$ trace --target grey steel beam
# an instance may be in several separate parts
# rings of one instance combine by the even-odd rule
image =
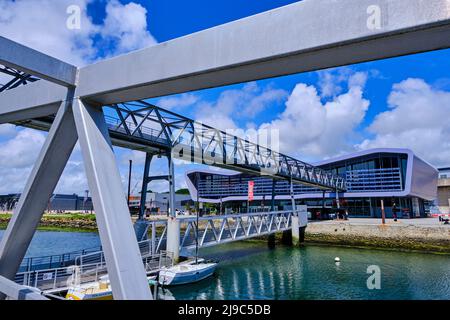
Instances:
[[[64,103],[59,110],[34,167],[23,191],[17,206],[0,243],[0,275],[13,280],[25,255],[37,227],[50,198],[56,186],[75,145],[77,138],[76,130],[70,103]]]
[[[175,204],[175,180],[174,163],[172,153],[167,156],[168,161],[169,175],[168,173],[169,181],[169,213],[171,217],[175,217],[176,219]]]
[[[121,179],[102,110],[83,103],[78,99],[74,99],[73,110],[89,186],[92,196],[101,240],[113,293],[114,299],[123,300],[151,299],[152,295],[149,287],[136,238],[133,228]]]
[[[1,293],[14,300],[49,300],[49,299],[37,292],[28,287],[23,286],[18,284],[13,281],[1,276],[0,277],[0,293]]]
[[[56,113],[62,101],[72,99],[70,95],[72,91],[62,86],[45,81],[39,81],[10,90],[4,92],[0,94],[0,124],[25,120],[51,115]]]
[[[151,47],[84,67],[80,70],[78,92],[80,96],[103,104],[107,104],[141,99],[291,74],[440,49],[450,48],[450,6],[448,0],[305,0],[299,2],[170,41]]]
[[[145,161],[143,177],[142,182],[141,197],[140,201],[139,214],[139,220],[143,219],[145,214],[146,204],[146,200],[148,188],[149,178],[150,166],[153,158],[153,154],[149,153],[146,153],[146,157]]]
[[[37,76],[40,78],[65,86],[76,86],[77,71],[77,67],[25,46],[1,36],[0,37],[0,64],[23,71],[23,72]]]

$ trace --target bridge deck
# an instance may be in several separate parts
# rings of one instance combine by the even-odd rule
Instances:
[[[52,256],[28,258],[22,263],[21,270],[16,276],[15,281],[20,284],[37,287],[42,290],[51,291],[57,290],[67,287],[67,282],[73,274],[73,266],[80,266],[83,277],[82,283],[95,281],[101,276],[107,273],[104,255],[102,249],[90,248],[77,252],[73,252]],[[228,215],[199,217],[198,234],[198,248],[213,246],[257,237],[277,232],[290,230],[292,222],[292,211],[280,211],[278,212],[264,212]],[[140,241],[139,246],[147,272],[158,272],[158,266],[166,265],[172,261],[165,251],[165,247],[167,240],[167,220],[149,220],[145,222],[147,227],[144,233],[150,235],[149,239]],[[188,252],[196,246],[196,216],[180,216],[180,252]]]
[[[263,146],[227,133],[142,101],[104,107],[105,118],[113,145],[156,154],[166,154],[171,152],[174,157],[191,162],[199,163],[257,175],[266,175],[278,179],[291,179],[295,182],[323,189],[345,191],[345,179],[314,166]],[[41,130],[49,130],[53,121],[53,117],[42,118],[16,122],[14,124]]]

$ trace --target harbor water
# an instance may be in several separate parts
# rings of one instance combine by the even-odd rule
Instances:
[[[272,250],[267,248],[265,242],[239,242],[200,250],[200,256],[219,260],[220,262],[214,277],[189,286],[173,287],[160,292],[163,299],[331,299],[335,300],[360,299],[398,299],[402,300],[417,299],[450,299],[450,256],[420,253],[310,245],[298,248],[279,246]],[[97,233],[38,232],[33,240],[27,256],[36,256],[68,252],[100,245]],[[369,290],[367,282],[372,273],[368,273],[369,266],[376,266],[379,270],[380,288]],[[339,257],[341,262],[336,264],[335,257]],[[1,238],[4,231],[0,231]]]

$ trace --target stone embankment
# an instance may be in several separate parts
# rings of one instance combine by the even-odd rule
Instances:
[[[315,222],[309,223],[306,231],[305,240],[311,243],[315,243],[339,245],[358,247],[371,247],[384,248],[398,250],[414,250],[428,252],[450,253],[450,225],[443,225],[436,219],[404,220],[399,220],[398,222],[390,221],[383,225],[377,220],[372,220],[366,219],[362,220],[356,219],[352,219],[348,221],[333,221]]]

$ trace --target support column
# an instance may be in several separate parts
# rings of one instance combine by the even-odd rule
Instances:
[[[282,232],[282,237],[281,241],[283,245],[292,246],[293,242],[293,231],[291,230],[287,230]]]
[[[141,196],[140,200],[139,213],[139,218],[137,219],[141,220],[144,219],[145,212],[146,206],[146,199],[148,188],[150,167],[153,156],[152,154],[148,153],[146,153],[146,157],[142,182]]]
[[[293,216],[297,216],[296,206],[294,194],[293,183],[292,177],[291,176],[290,183],[290,191],[291,199],[291,203],[293,214]]]
[[[133,228],[121,179],[102,110],[84,103],[77,98],[73,105],[74,116],[85,167],[89,187],[91,191],[99,232],[107,266],[108,273],[112,288],[114,299],[119,300],[133,300],[152,299],[142,259]]]
[[[169,210],[169,214],[167,232],[167,246],[166,250],[172,254],[175,263],[178,262],[180,253],[180,222],[176,216],[175,207],[175,192],[174,169],[173,157],[169,153],[168,157],[169,171]]]
[[[275,192],[276,180],[274,179],[272,179],[272,185],[271,204],[271,212],[274,212],[275,210]],[[275,234],[273,233],[268,235],[268,247],[272,249],[275,247]]]
[[[61,175],[72,152],[77,139],[77,135],[73,116],[71,108],[71,102],[65,102],[61,106],[52,125],[48,135],[22,193],[19,202],[9,223],[6,231],[0,243],[0,275],[8,279],[13,280],[24,257],[49,200],[52,195]]]
[[[169,169],[169,213],[170,217],[176,217],[175,206],[175,183],[174,166],[173,159],[171,155],[168,155]]]
[[[272,212],[275,211],[275,194],[276,180],[274,179],[272,179],[272,186],[271,203],[271,210]]]
[[[152,251],[151,251],[153,255],[157,253],[156,250],[156,224],[157,223],[153,222],[151,224],[152,231],[151,229],[151,239]]]
[[[337,188],[336,191],[336,201],[337,209],[340,209],[339,195],[338,190]]]
[[[180,220],[179,220],[175,217],[169,217],[168,219],[167,232],[167,240],[166,251],[172,254],[173,259],[175,264],[179,261],[180,251]]]
[[[299,217],[297,216],[292,216],[292,226],[291,230],[292,238],[292,243],[294,246],[298,246],[300,243],[300,232],[299,221]]]

